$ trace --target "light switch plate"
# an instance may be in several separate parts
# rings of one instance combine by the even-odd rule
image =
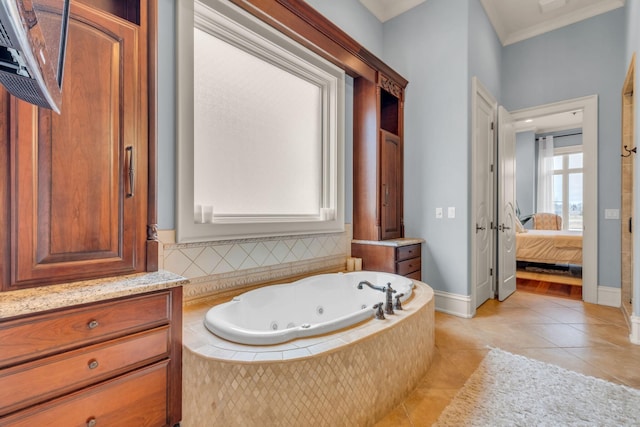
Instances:
[[[455,218],[455,207],[448,207],[448,218]]]
[[[619,219],[619,209],[605,209],[605,219]]]
[[[435,213],[436,218],[438,219],[442,219],[443,217],[443,208],[439,207],[440,208],[436,208]]]

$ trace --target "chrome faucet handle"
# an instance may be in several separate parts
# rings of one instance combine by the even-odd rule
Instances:
[[[396,301],[394,306],[395,310],[403,310],[401,303],[400,298],[404,296],[404,292],[400,294],[395,296]]]
[[[376,319],[385,319],[384,313],[383,310],[383,302],[379,302],[379,303],[374,305],[373,308],[376,309],[377,309],[375,315]]]

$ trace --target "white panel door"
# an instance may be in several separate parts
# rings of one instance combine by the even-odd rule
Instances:
[[[474,280],[473,301],[475,309],[494,295],[494,291],[495,235],[492,227],[495,210],[495,174],[493,170],[493,166],[495,159],[495,136],[494,129],[495,111],[497,103],[481,84],[475,79],[473,122],[473,175],[472,179],[473,191],[474,216],[471,230],[473,245]]]
[[[498,209],[497,255],[498,259],[498,300],[503,301],[516,290],[516,260],[515,256],[516,248],[515,223],[516,214],[515,207],[515,190],[516,186],[515,161],[515,135],[514,122],[509,112],[500,106],[498,110],[498,197],[497,205]]]

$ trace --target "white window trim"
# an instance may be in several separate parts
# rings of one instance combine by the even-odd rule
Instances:
[[[177,71],[177,178],[176,237],[178,242],[190,242],[340,232],[344,231],[344,71],[333,65],[259,20],[226,1],[218,0],[207,0],[206,4],[199,2],[177,2]],[[193,35],[194,25],[211,33],[235,44],[245,42],[263,49],[263,54],[274,58],[298,72],[316,70],[316,76],[321,76],[327,86],[325,112],[327,126],[323,129],[323,168],[321,209],[318,215],[294,216],[274,216],[215,217],[212,223],[198,223],[194,222],[193,165],[194,112],[193,101]]]
[[[569,168],[568,165],[569,160],[568,155],[572,154],[583,153],[583,146],[581,145],[576,145],[554,148],[554,156],[563,156],[563,166],[561,170],[554,170],[554,175],[560,175],[563,177],[562,186],[562,193],[563,200],[562,213],[562,217],[565,218],[562,225],[563,230],[569,230],[569,205],[568,201],[569,195],[569,175],[573,173],[582,173],[584,178],[584,166],[579,168]]]

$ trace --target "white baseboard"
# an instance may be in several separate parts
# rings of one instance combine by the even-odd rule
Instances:
[[[469,318],[473,317],[473,311],[471,305],[471,296],[462,295],[449,293],[447,292],[434,290],[435,298],[435,309],[438,311],[464,318]]]
[[[631,325],[630,342],[637,345],[640,345],[640,316],[632,316],[630,317]]]
[[[598,291],[597,304],[614,307],[620,307],[621,303],[621,288],[617,288],[604,286],[598,286]]]

